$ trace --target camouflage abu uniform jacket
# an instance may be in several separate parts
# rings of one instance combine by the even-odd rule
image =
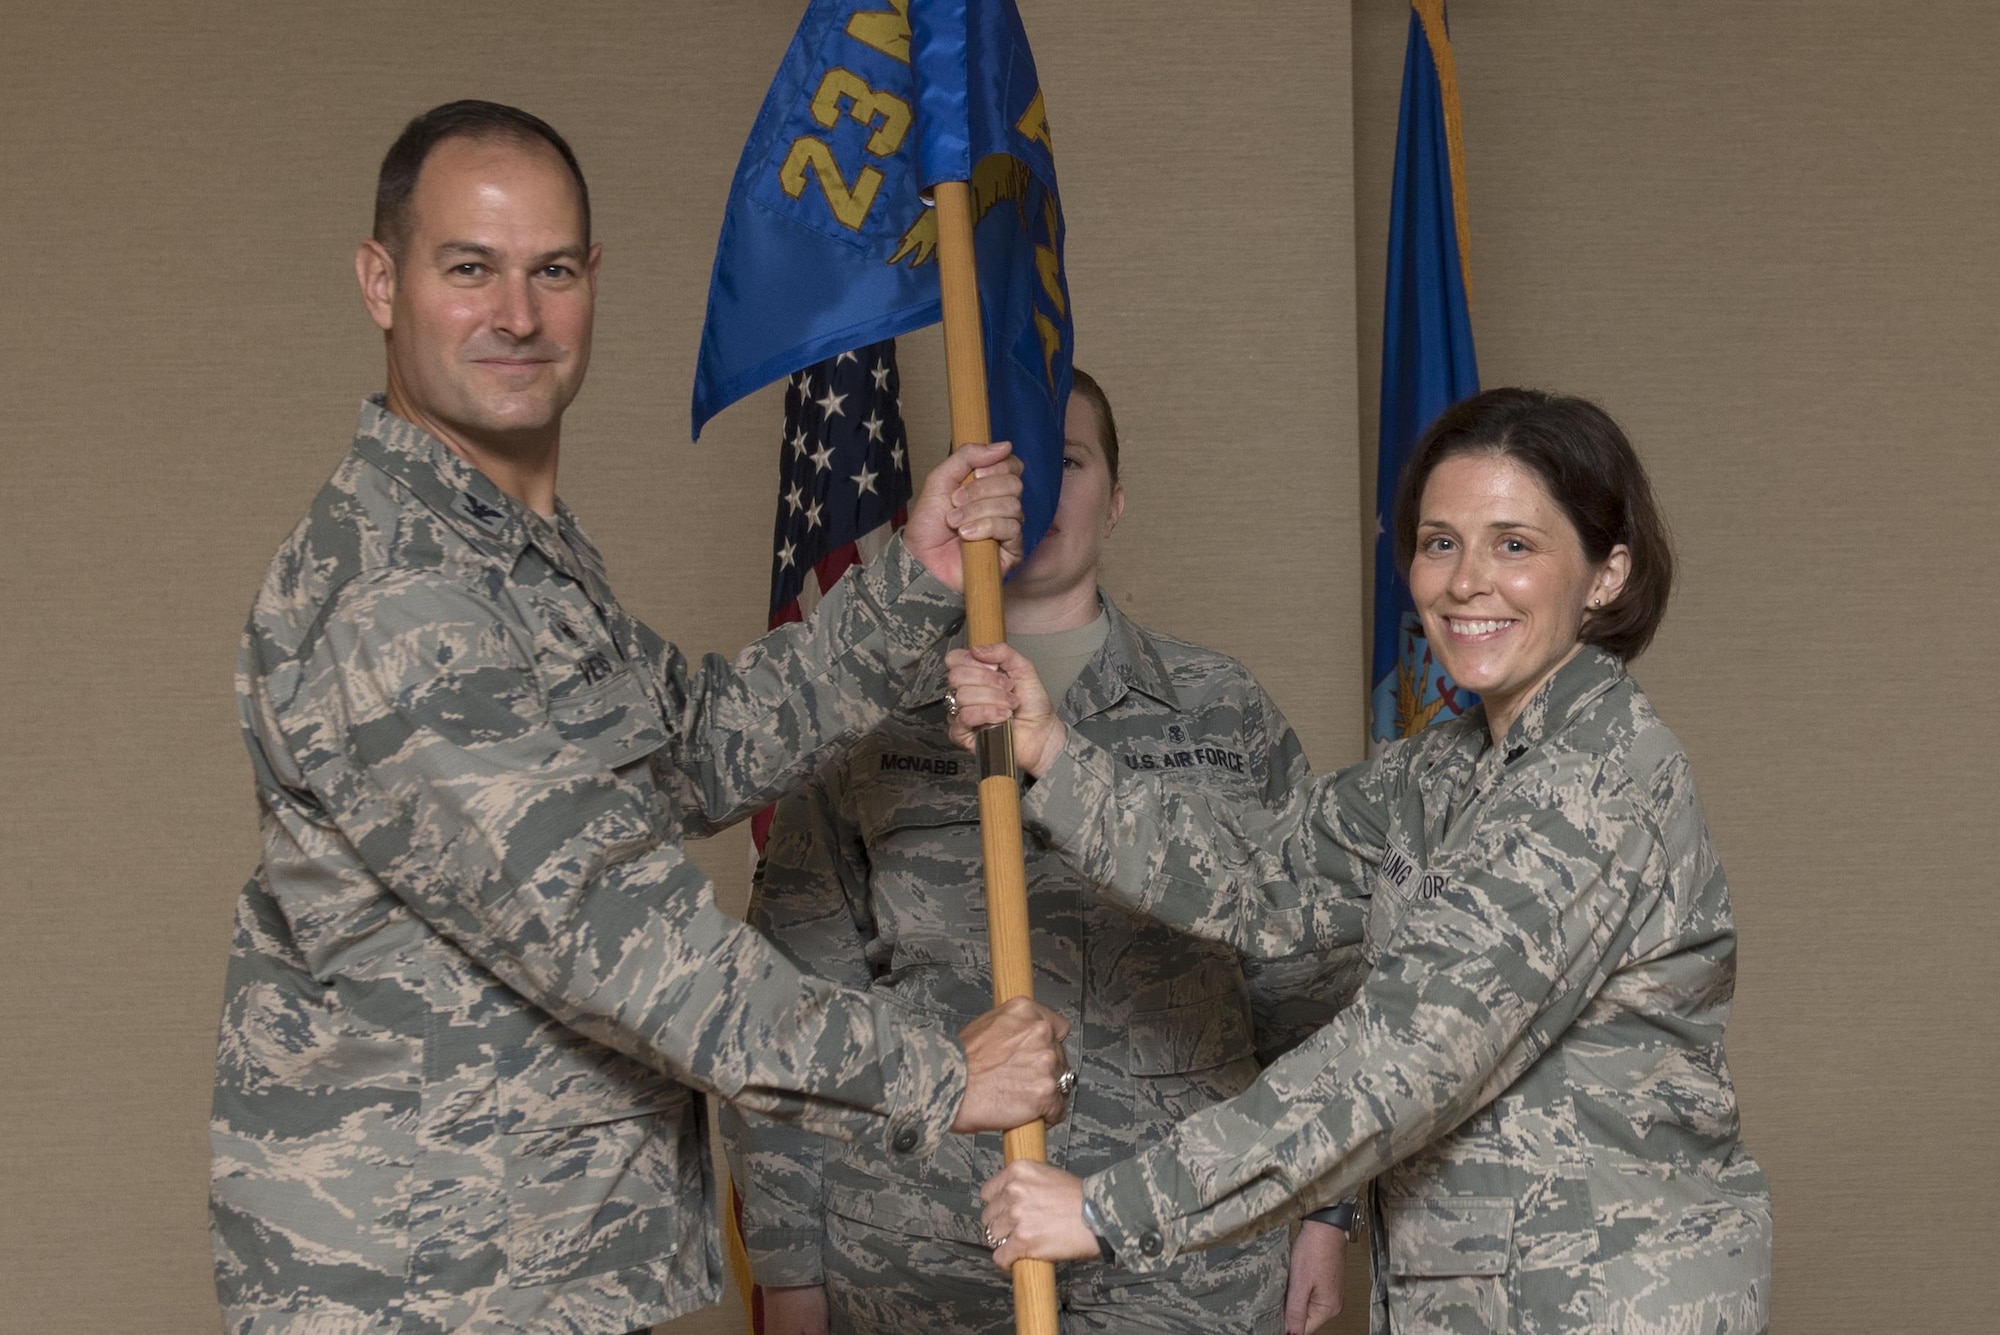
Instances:
[[[596,553],[567,512],[543,521],[377,400],[364,405],[356,443],[274,561],[247,630],[237,690],[262,811],[263,861],[239,902],[221,1033],[213,1122],[212,1226],[226,1327],[233,1332],[558,1332],[617,1335],[716,1300],[719,1270],[699,1091],[706,1090],[833,1135],[877,1139],[892,1153],[925,1153],[941,1139],[964,1090],[963,1055],[955,1041],[876,998],[804,976],[750,929],[721,913],[681,842],[768,801],[886,713],[897,683],[960,618],[959,602],[898,543],[827,597],[811,620],[752,645],[733,664],[713,655],[696,666],[618,607]]]
[[[991,1005],[975,762],[947,739],[944,709],[945,672],[941,646],[911,689],[910,702],[779,806],[752,901],[751,920],[806,968],[884,997],[953,1028]],[[1359,947],[1246,964],[1231,948],[1195,939],[1108,903],[1032,836],[1025,847],[1037,999],[1071,1020],[1068,1052],[1079,1076],[1068,1120],[1050,1131],[1050,1161],[1088,1174],[1158,1139],[1184,1116],[1245,1089],[1265,1061],[1319,1028],[1360,980]],[[1248,671],[1227,656],[1149,632],[1126,619],[1106,597],[1107,640],[1067,693],[1061,714],[1129,772],[1162,774],[1176,790],[1203,793],[1229,805],[1281,801],[1308,778],[1307,761],[1292,729]],[[953,1140],[924,1162],[912,1162],[863,1143],[837,1145],[755,1116],[730,1129],[729,1143],[744,1204],[745,1235],[759,1283],[777,1287],[821,1282],[822,1210],[891,1230],[982,1244],[977,1187],[1002,1165],[998,1135]]]
[[[1139,776],[1077,739],[1027,794],[1025,817],[1128,903],[1253,953],[1363,936],[1371,968],[1354,1003],[1238,1098],[1190,1118],[1163,1144],[1088,1180],[1122,1263],[1158,1267],[1180,1251],[1266,1225],[1276,1211],[1320,1204],[1372,1177],[1376,1330],[1737,1334],[1762,1330],[1768,1319],[1771,1219],[1766,1180],[1739,1140],[1737,1109],[1722,1050],[1736,945],[1728,897],[1682,749],[1615,658],[1586,646],[1532,700],[1498,746],[1488,746],[1483,710],[1391,747],[1378,759],[1298,789],[1284,809],[1214,806]]]

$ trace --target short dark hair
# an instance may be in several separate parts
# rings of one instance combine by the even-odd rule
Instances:
[[[1510,459],[1534,473],[1574,526],[1589,562],[1602,563],[1619,543],[1630,549],[1631,568],[1623,589],[1606,607],[1588,612],[1578,637],[1628,662],[1645,651],[1665,614],[1673,579],[1672,546],[1644,467],[1623,431],[1600,407],[1584,399],[1522,388],[1498,388],[1477,394],[1444,411],[1419,441],[1401,477],[1392,523],[1399,566],[1407,577],[1414,558],[1423,492],[1431,473],[1447,458],[1484,452]]]
[[[440,105],[412,119],[389,149],[379,171],[372,237],[400,259],[410,231],[410,200],[427,157],[443,141],[454,138],[511,140],[523,144],[546,143],[558,153],[574,180],[579,195],[586,247],[591,239],[591,215],[588,188],[573,151],[560,134],[538,117],[513,107],[487,101],[467,99]]]
[[[1080,393],[1091,406],[1099,421],[1102,439],[1102,448],[1112,482],[1117,484],[1119,471],[1119,439],[1114,415],[1108,398],[1096,379],[1080,368],[1072,367],[1073,395]]]

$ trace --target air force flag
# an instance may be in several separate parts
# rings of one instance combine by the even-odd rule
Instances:
[[[1390,521],[1399,480],[1417,441],[1444,409],[1479,390],[1468,299],[1467,227],[1455,68],[1445,27],[1444,0],[1413,0],[1407,47],[1392,194],[1382,368],[1370,701],[1371,748],[1418,733],[1435,721],[1465,712],[1478,698],[1454,684],[1435,660],[1397,563]]]

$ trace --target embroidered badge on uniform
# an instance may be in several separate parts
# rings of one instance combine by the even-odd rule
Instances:
[[[456,503],[456,508],[473,521],[489,529],[497,529],[505,520],[505,512],[498,508],[469,493],[461,493]]]
[[[899,771],[948,777],[955,776],[960,772],[960,761],[954,757],[941,758],[930,756],[882,752],[879,758],[879,771]]]
[[[1381,875],[1397,888],[1403,887],[1417,871],[1416,861],[1401,845],[1391,844],[1386,851],[1379,870]]]
[[[1445,873],[1425,870],[1407,848],[1393,842],[1388,848],[1379,869],[1381,876],[1398,889],[1409,888],[1411,900],[1435,900],[1446,890],[1449,880]]]

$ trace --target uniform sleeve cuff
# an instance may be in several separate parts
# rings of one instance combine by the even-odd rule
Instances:
[[[884,1142],[886,1150],[900,1157],[913,1158],[930,1154],[948,1133],[966,1092],[967,1074],[964,1051],[957,1041],[932,1025],[899,1016],[899,1040],[888,1082],[888,1116]]]
[[[1140,1273],[1157,1272],[1170,1267],[1180,1250],[1172,1230],[1161,1217],[1146,1171],[1154,1153],[1121,1162],[1085,1180],[1085,1194],[1107,1230],[1101,1235],[1111,1245],[1121,1268]]]
[[[891,665],[904,670],[962,623],[964,615],[963,596],[951,590],[915,557],[899,532],[876,559],[867,563],[858,573],[859,589],[877,611]]]

